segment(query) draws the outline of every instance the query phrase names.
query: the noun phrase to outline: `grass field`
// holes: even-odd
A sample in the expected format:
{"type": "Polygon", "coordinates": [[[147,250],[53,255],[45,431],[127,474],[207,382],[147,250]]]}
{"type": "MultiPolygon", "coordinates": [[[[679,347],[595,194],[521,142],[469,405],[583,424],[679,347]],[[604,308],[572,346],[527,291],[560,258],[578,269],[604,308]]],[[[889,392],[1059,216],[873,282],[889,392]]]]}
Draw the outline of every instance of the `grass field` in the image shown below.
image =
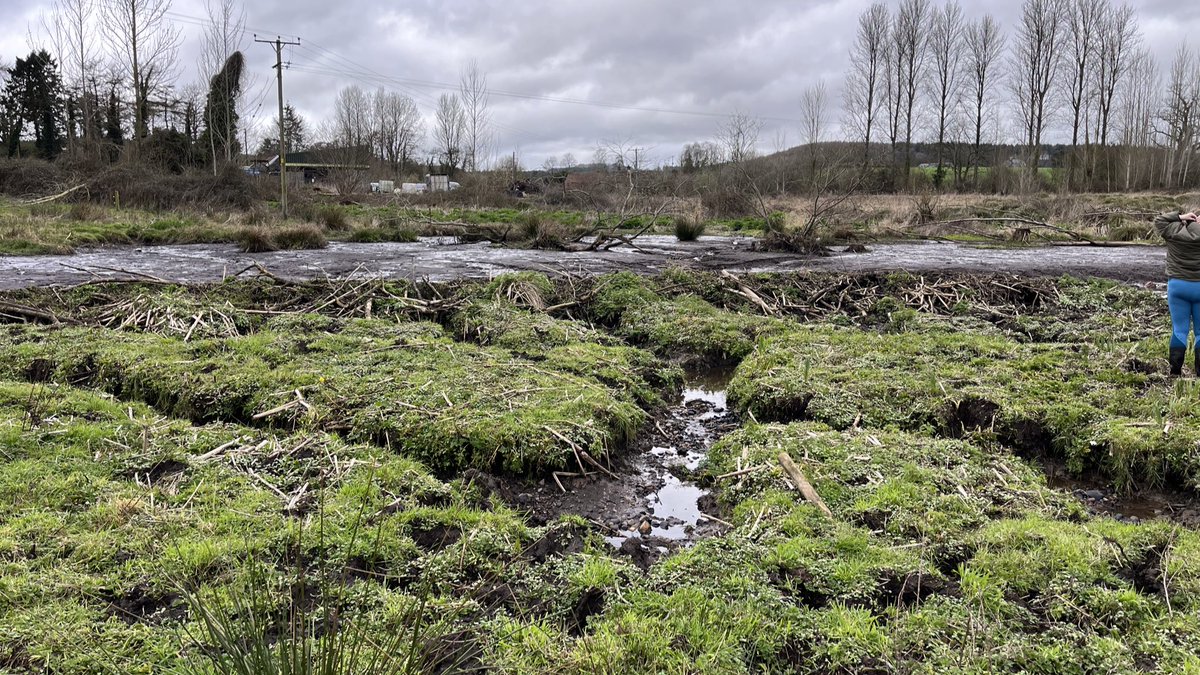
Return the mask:
{"type": "Polygon", "coordinates": [[[1102,515],[1046,480],[1042,461],[1059,462],[1118,495],[1167,487],[1192,500],[1200,484],[1200,426],[1191,410],[1200,382],[1165,377],[1166,311],[1157,294],[1117,284],[1069,279],[814,274],[723,277],[675,270],[649,280],[625,273],[567,284],[528,274],[457,284],[231,281],[208,287],[126,284],[24,290],[0,295],[0,672],[233,673],[239,657],[270,662],[328,660],[333,672],[690,673],[963,672],[1198,672],[1200,663],[1200,532],[1179,516],[1135,521],[1102,515]],[[735,368],[728,394],[739,421],[684,478],[710,491],[720,530],[643,567],[605,542],[606,532],[576,513],[539,521],[513,496],[578,463],[580,452],[617,467],[680,389],[682,361],[694,370],[735,368]],[[798,464],[829,513],[802,496],[779,454],[798,464]]]}

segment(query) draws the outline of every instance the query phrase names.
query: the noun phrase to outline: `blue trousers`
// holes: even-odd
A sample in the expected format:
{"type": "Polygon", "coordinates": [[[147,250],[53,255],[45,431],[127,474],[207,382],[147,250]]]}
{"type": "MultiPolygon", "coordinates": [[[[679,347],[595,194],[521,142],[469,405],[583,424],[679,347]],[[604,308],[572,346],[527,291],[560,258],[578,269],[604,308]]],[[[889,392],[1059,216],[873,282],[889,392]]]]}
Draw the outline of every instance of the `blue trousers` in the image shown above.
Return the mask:
{"type": "Polygon", "coordinates": [[[1188,344],[1189,331],[1194,325],[1196,336],[1196,345],[1200,349],[1200,282],[1176,279],[1172,278],[1168,280],[1167,289],[1168,306],[1172,324],[1172,333],[1170,344],[1171,348],[1186,348],[1188,344]]]}

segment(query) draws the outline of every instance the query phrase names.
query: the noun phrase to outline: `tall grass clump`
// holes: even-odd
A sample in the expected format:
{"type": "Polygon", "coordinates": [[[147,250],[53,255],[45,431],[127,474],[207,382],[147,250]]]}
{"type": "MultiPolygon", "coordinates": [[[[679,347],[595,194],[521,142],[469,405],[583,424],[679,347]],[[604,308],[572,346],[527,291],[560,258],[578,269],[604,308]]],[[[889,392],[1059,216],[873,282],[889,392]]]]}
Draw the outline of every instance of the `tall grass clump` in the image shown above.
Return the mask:
{"type": "MultiPolygon", "coordinates": [[[[303,560],[301,556],[289,563],[288,573],[280,578],[273,566],[250,559],[239,581],[224,587],[194,590],[187,582],[175,581],[179,594],[185,600],[192,621],[181,626],[182,638],[193,653],[178,669],[186,675],[333,675],[399,675],[467,672],[467,663],[478,658],[479,648],[471,639],[451,634],[427,606],[434,593],[426,581],[416,585],[401,610],[370,609],[352,590],[354,565],[348,554],[332,559],[303,560]]],[[[305,542],[305,528],[300,526],[294,546],[298,552],[315,543],[313,551],[324,552],[337,550],[327,532],[324,488],[315,521],[315,542],[305,542]]],[[[365,497],[346,524],[347,551],[370,536],[363,528],[369,499],[365,497]]],[[[379,534],[375,533],[372,555],[379,554],[379,534]]]]}
{"type": "Polygon", "coordinates": [[[316,223],[321,225],[330,231],[339,232],[349,230],[351,226],[349,218],[345,210],[336,205],[330,204],[316,206],[312,214],[316,223]]]}
{"type": "Polygon", "coordinates": [[[256,253],[284,250],[301,250],[326,248],[328,243],[320,228],[311,224],[300,224],[298,225],[288,225],[276,228],[259,225],[244,226],[236,232],[235,239],[243,252],[256,253]]]}
{"type": "Polygon", "coordinates": [[[679,241],[694,241],[700,238],[705,230],[705,223],[699,219],[687,216],[679,215],[674,218],[674,231],[676,236],[679,241]]]}

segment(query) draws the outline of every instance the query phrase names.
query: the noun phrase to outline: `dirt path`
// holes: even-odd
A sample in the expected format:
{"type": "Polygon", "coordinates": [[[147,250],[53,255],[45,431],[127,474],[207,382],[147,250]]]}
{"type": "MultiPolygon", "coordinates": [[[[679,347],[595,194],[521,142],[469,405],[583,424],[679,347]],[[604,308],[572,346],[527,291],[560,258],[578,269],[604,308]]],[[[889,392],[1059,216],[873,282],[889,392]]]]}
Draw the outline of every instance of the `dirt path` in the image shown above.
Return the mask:
{"type": "Polygon", "coordinates": [[[872,245],[867,253],[840,253],[822,258],[751,250],[754,239],[739,237],[705,237],[699,242],[679,242],[672,236],[644,236],[638,240],[640,251],[626,246],[606,252],[558,252],[498,248],[485,244],[455,244],[445,239],[428,239],[415,243],[360,244],[332,242],[327,249],[248,254],[231,245],[194,245],[100,249],[63,256],[0,256],[0,290],[34,286],[71,285],[98,279],[131,279],[140,274],[185,283],[214,282],[259,263],[275,275],[294,280],[352,275],[447,280],[458,278],[485,278],[507,271],[536,271],[590,275],[625,270],[652,275],[673,266],[744,272],[781,272],[801,270],[868,271],[907,269],[913,271],[1005,272],[1032,275],[1098,276],[1136,282],[1164,280],[1165,249],[1151,246],[1102,247],[1072,246],[1017,248],[985,248],[952,243],[922,242],[872,245]]]}

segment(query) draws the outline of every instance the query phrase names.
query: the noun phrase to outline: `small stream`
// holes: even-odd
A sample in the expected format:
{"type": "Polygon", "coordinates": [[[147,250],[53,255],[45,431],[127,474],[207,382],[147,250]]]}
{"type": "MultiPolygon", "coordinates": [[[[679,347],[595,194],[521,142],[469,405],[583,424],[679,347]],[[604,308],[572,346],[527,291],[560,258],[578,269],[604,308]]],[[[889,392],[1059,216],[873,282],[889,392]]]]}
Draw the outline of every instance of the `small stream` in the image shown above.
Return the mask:
{"type": "Polygon", "coordinates": [[[643,484],[654,486],[650,492],[642,496],[639,513],[626,521],[624,527],[606,538],[614,547],[628,546],[627,541],[638,538],[650,542],[684,542],[715,526],[717,522],[706,516],[701,503],[709,493],[681,476],[686,476],[699,467],[713,443],[738,424],[727,406],[725,387],[732,374],[731,370],[715,370],[691,375],[679,401],[668,409],[663,417],[655,422],[649,451],[638,458],[635,468],[643,484]]]}

